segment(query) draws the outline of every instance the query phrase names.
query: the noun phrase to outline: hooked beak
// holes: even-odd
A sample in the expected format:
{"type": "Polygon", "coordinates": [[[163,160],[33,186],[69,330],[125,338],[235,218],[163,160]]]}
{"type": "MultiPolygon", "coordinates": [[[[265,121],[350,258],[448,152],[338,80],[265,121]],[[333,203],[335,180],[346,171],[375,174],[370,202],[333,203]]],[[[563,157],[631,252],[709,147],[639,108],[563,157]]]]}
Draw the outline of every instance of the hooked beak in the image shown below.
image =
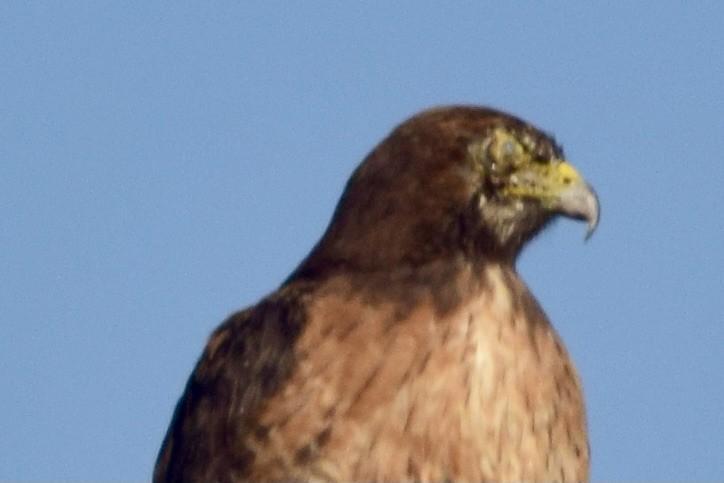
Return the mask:
{"type": "Polygon", "coordinates": [[[572,165],[562,159],[555,159],[547,163],[532,163],[517,171],[510,178],[510,184],[506,189],[506,193],[514,196],[538,199],[542,207],[551,212],[560,214],[576,219],[585,220],[587,224],[586,240],[590,238],[598,224],[600,216],[599,201],[595,192],[572,165]]]}
{"type": "Polygon", "coordinates": [[[600,211],[598,198],[595,192],[583,179],[580,179],[571,186],[560,191],[558,198],[557,209],[564,215],[576,219],[586,220],[587,224],[586,241],[590,238],[598,224],[600,216],[600,211]]]}

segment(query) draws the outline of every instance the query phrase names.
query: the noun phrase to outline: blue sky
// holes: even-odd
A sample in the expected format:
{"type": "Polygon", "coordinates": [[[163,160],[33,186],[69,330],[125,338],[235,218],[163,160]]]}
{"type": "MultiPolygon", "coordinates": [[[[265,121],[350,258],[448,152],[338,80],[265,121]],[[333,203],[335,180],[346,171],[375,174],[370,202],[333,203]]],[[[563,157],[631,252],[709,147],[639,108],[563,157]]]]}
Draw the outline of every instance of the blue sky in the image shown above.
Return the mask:
{"type": "Polygon", "coordinates": [[[528,246],[518,267],[571,350],[585,384],[595,480],[721,480],[724,476],[724,256],[724,194],[724,2],[558,2],[446,2],[286,2],[173,4],[145,2],[0,2],[0,420],[0,480],[147,481],[175,403],[210,331],[230,313],[255,301],[278,286],[322,234],[349,173],[394,125],[425,107],[449,103],[487,104],[513,112],[556,134],[571,161],[599,191],[603,217],[595,237],[583,244],[584,225],[563,219],[528,246]]]}

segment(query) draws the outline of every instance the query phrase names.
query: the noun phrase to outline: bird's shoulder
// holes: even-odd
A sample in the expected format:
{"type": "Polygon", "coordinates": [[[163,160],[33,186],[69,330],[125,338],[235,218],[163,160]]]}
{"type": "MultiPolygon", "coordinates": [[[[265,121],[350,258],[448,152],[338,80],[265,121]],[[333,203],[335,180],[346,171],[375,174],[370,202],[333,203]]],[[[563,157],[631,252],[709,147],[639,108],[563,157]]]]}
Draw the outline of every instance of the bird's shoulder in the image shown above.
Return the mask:
{"type": "Polygon", "coordinates": [[[222,480],[243,477],[254,456],[253,449],[245,446],[246,436],[259,428],[254,418],[263,401],[277,391],[294,366],[294,343],[305,323],[305,302],[314,289],[311,284],[288,284],[254,305],[231,315],[210,335],[203,352],[187,382],[184,392],[175,409],[171,424],[165,437],[154,474],[154,481],[179,481],[183,479],[222,480]]]}

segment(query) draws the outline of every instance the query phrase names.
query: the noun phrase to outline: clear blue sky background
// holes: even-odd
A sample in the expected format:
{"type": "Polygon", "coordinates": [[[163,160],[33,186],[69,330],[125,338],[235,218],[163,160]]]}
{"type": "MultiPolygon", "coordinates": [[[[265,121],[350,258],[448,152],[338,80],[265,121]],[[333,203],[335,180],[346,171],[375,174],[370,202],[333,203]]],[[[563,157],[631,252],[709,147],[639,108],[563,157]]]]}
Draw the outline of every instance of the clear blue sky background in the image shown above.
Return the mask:
{"type": "Polygon", "coordinates": [[[583,224],[561,220],[528,247],[518,267],[566,341],[583,377],[588,405],[594,480],[721,480],[724,476],[724,257],[724,169],[724,2],[528,2],[412,2],[389,5],[385,2],[259,2],[234,5],[151,2],[1,2],[0,7],[0,480],[146,481],[176,401],[210,331],[230,313],[274,290],[322,234],[348,175],[369,150],[397,123],[422,108],[445,103],[487,104],[511,111],[556,134],[571,160],[598,190],[604,211],[599,231],[585,244],[583,224]]]}

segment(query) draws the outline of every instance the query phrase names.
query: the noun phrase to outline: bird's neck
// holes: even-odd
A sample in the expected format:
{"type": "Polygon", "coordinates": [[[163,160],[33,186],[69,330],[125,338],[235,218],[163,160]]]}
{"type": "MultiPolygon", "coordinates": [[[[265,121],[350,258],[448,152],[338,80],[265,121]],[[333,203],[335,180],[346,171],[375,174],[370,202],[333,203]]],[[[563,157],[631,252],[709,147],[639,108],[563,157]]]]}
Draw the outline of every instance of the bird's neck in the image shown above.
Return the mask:
{"type": "Polygon", "coordinates": [[[462,301],[486,289],[490,279],[489,272],[494,272],[514,283],[519,283],[519,279],[513,265],[507,261],[499,258],[486,259],[470,259],[460,252],[457,256],[437,259],[423,264],[376,267],[360,267],[342,262],[328,262],[321,264],[316,264],[314,259],[306,261],[290,276],[284,285],[312,283],[316,286],[327,285],[330,280],[343,278],[349,293],[364,292],[373,300],[382,301],[403,301],[402,305],[419,303],[424,300],[431,301],[439,314],[445,314],[462,301]]]}

